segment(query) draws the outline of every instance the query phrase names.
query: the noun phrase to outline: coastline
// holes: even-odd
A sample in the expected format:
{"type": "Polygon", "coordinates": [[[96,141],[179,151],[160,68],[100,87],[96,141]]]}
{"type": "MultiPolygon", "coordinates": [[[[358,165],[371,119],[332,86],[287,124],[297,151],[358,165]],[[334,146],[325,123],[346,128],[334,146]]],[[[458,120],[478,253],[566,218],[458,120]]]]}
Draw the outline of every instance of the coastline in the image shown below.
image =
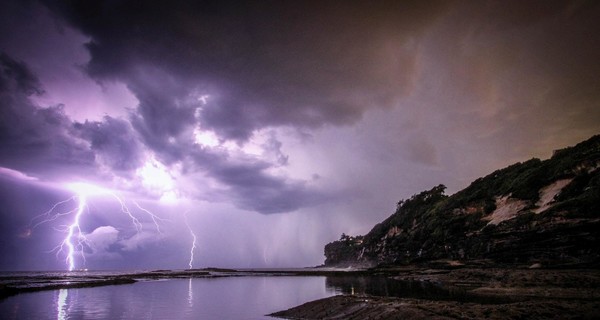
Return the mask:
{"type": "Polygon", "coordinates": [[[599,310],[597,301],[562,300],[549,299],[542,301],[537,300],[500,304],[490,304],[466,303],[454,301],[442,301],[366,296],[341,295],[314,301],[283,311],[274,313],[268,316],[286,319],[346,319],[350,320],[369,319],[504,319],[597,319],[599,310]]]}
{"type": "Polygon", "coordinates": [[[407,266],[394,268],[357,269],[315,268],[293,269],[229,269],[211,268],[187,270],[159,270],[127,273],[119,272],[39,272],[32,276],[22,273],[0,276],[0,301],[10,296],[22,293],[50,290],[131,284],[136,282],[167,279],[266,276],[272,277],[283,276],[325,276],[328,286],[339,288],[339,295],[314,301],[267,315],[274,318],[295,319],[467,319],[487,318],[492,319],[523,318],[534,319],[594,319],[600,315],[600,269],[558,269],[503,267],[504,268],[464,266],[444,267],[407,266]]]}
{"type": "Polygon", "coordinates": [[[600,270],[594,269],[465,268],[448,269],[402,269],[397,271],[386,269],[388,276],[400,282],[409,283],[417,286],[435,285],[449,294],[442,296],[422,296],[418,298],[407,296],[380,296],[367,293],[341,295],[309,302],[286,310],[273,313],[268,316],[287,319],[480,319],[597,319],[600,314],[600,270]]]}

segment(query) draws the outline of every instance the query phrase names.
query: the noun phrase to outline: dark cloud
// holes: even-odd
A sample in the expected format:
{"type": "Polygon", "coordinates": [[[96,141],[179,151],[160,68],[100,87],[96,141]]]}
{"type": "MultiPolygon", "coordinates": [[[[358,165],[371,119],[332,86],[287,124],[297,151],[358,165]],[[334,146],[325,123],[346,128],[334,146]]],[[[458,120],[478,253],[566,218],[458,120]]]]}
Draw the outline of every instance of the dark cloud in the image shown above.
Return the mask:
{"type": "Polygon", "coordinates": [[[276,164],[284,166],[288,164],[289,156],[283,153],[281,149],[283,145],[283,143],[279,141],[273,133],[271,133],[267,141],[262,145],[264,152],[264,156],[268,158],[275,158],[276,164]]]}
{"type": "Polygon", "coordinates": [[[83,123],[75,123],[74,128],[80,137],[90,142],[90,149],[96,154],[96,160],[109,167],[114,171],[121,172],[129,172],[143,165],[144,160],[143,153],[143,147],[134,132],[129,122],[121,119],[105,116],[103,121],[86,121],[83,123]]]}
{"type": "Polygon", "coordinates": [[[135,93],[139,101],[139,106],[130,116],[131,124],[140,135],[145,144],[160,155],[162,160],[168,164],[181,159],[188,150],[193,147],[193,129],[197,126],[196,111],[200,104],[197,98],[190,94],[187,88],[171,79],[169,74],[158,70],[146,70],[136,72],[136,80],[129,84],[129,88],[135,93]]]}
{"type": "Polygon", "coordinates": [[[30,100],[31,95],[43,92],[36,77],[32,74],[24,63],[15,60],[4,54],[0,54],[0,164],[29,173],[53,175],[51,168],[69,168],[73,169],[89,166],[94,162],[94,156],[83,142],[72,137],[72,128],[70,119],[65,115],[62,105],[40,108],[35,107],[30,100]]]}
{"type": "Polygon", "coordinates": [[[285,212],[322,202],[328,197],[312,189],[306,182],[272,175],[270,169],[288,164],[288,157],[281,152],[282,143],[272,137],[262,147],[272,162],[236,159],[225,152],[202,148],[194,144],[193,131],[198,128],[214,131],[221,139],[235,140],[241,146],[258,130],[269,126],[319,127],[327,124],[342,125],[356,122],[368,108],[390,108],[412,90],[416,69],[417,46],[413,39],[443,11],[444,6],[418,2],[387,2],[353,5],[336,2],[308,2],[283,4],[279,2],[240,3],[174,1],[167,3],[155,3],[87,1],[43,2],[60,17],[90,38],[86,46],[92,57],[85,67],[89,75],[101,81],[122,80],[137,98],[140,104],[131,114],[131,123],[143,141],[164,164],[192,161],[193,167],[185,167],[188,173],[198,172],[224,186],[218,193],[242,208],[263,213],[285,212]],[[207,94],[206,103],[200,100],[207,94]]]}
{"type": "Polygon", "coordinates": [[[90,177],[98,174],[98,165],[106,166],[116,173],[129,173],[141,165],[143,148],[128,121],[107,116],[101,121],[87,121],[83,123],[73,122],[66,114],[64,105],[41,107],[34,104],[31,97],[43,95],[43,90],[37,78],[23,62],[17,61],[2,52],[0,56],[0,148],[1,152],[0,165],[16,169],[39,176],[65,179],[78,177],[85,172],[84,176],[90,177]]]}
{"type": "MultiPolygon", "coordinates": [[[[206,185],[206,181],[213,181],[208,188],[199,187],[196,191],[188,190],[195,198],[210,201],[231,203],[242,209],[267,214],[289,212],[323,203],[334,199],[334,194],[328,191],[320,190],[306,181],[273,174],[272,170],[282,166],[283,156],[280,152],[273,156],[273,162],[260,159],[254,156],[235,156],[222,149],[200,148],[196,147],[188,151],[183,159],[183,174],[192,177],[192,183],[196,182],[198,186],[206,185]],[[194,175],[201,172],[199,176],[194,175]]],[[[270,137],[271,144],[276,138],[270,137]]],[[[267,147],[266,152],[271,152],[267,147]]]]}
{"type": "Polygon", "coordinates": [[[241,208],[262,213],[277,213],[294,211],[300,208],[317,204],[327,200],[327,196],[308,187],[305,182],[275,177],[264,172],[272,166],[262,161],[258,161],[253,163],[237,164],[230,164],[221,162],[213,164],[214,166],[210,171],[209,176],[224,184],[229,187],[225,192],[228,198],[241,208]]]}
{"type": "Polygon", "coordinates": [[[346,124],[356,121],[368,107],[393,107],[402,96],[410,91],[416,70],[416,45],[411,41],[443,11],[443,5],[413,1],[354,4],[342,2],[254,2],[240,3],[172,1],[167,3],[126,1],[118,2],[94,1],[44,2],[72,25],[91,38],[87,46],[91,55],[87,68],[89,74],[99,79],[118,79],[127,83],[140,101],[139,110],[151,127],[157,124],[154,115],[156,110],[177,112],[175,100],[184,98],[193,90],[212,96],[209,103],[200,114],[203,127],[217,132],[221,137],[241,141],[248,139],[253,130],[268,126],[290,125],[312,127],[328,124],[346,124]],[[169,84],[169,77],[175,77],[180,88],[156,91],[148,98],[137,74],[147,68],[159,69],[165,72],[164,83],[169,84]]]}
{"type": "Polygon", "coordinates": [[[20,92],[26,96],[36,94],[38,95],[43,93],[40,82],[34,74],[21,62],[14,60],[5,53],[1,51],[0,56],[0,61],[2,69],[2,78],[0,78],[0,89],[3,92],[16,91],[20,92]]]}

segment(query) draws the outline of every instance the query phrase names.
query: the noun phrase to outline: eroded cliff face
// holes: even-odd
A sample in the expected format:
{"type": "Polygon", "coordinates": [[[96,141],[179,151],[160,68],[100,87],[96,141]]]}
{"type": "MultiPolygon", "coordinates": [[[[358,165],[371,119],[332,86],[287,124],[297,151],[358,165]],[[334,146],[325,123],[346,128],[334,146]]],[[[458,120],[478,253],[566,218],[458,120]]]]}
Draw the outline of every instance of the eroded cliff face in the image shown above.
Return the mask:
{"type": "Polygon", "coordinates": [[[407,264],[445,259],[463,261],[485,260],[492,263],[562,265],[600,265],[600,136],[596,136],[573,147],[556,151],[552,158],[544,161],[534,159],[507,167],[475,181],[467,188],[451,196],[444,195],[445,186],[441,185],[399,202],[396,212],[365,235],[357,237],[344,236],[339,240],[325,246],[326,266],[363,266],[407,264]]]}

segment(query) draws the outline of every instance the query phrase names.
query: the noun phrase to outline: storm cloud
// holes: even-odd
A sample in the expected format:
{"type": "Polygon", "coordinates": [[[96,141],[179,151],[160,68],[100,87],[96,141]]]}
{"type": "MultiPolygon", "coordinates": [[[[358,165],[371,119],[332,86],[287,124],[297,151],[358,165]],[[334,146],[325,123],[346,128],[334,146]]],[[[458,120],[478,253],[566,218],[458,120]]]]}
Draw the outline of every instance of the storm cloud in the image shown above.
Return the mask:
{"type": "MultiPolygon", "coordinates": [[[[136,120],[138,116],[144,118],[144,113],[132,115],[132,124],[127,120],[106,116],[100,121],[73,122],[65,113],[62,105],[42,108],[34,105],[30,99],[31,95],[44,93],[37,79],[25,64],[2,54],[0,60],[2,64],[1,84],[2,94],[2,113],[0,131],[1,146],[4,150],[0,164],[39,176],[65,179],[71,176],[84,176],[88,179],[95,175],[97,179],[110,180],[115,177],[132,178],[145,163],[148,152],[153,151],[167,163],[176,161],[192,164],[181,168],[188,173],[201,172],[189,182],[194,185],[194,179],[213,179],[223,186],[222,190],[204,194],[191,190],[186,194],[208,201],[220,201],[227,199],[241,208],[262,213],[276,213],[292,211],[324,201],[326,195],[310,189],[305,182],[271,175],[265,170],[285,164],[285,157],[279,149],[281,144],[272,135],[264,147],[266,151],[273,154],[276,159],[272,162],[249,158],[243,161],[229,155],[226,151],[202,148],[193,142],[191,133],[188,129],[189,136],[180,136],[181,132],[194,125],[193,108],[190,116],[154,117],[157,122],[146,132],[136,120]]],[[[148,121],[139,120],[148,125],[148,121]]]]}
{"type": "MultiPolygon", "coordinates": [[[[312,129],[328,125],[350,125],[357,122],[368,109],[403,107],[410,115],[411,97],[425,97],[427,113],[437,112],[457,135],[476,130],[480,136],[507,135],[513,142],[527,136],[550,140],[563,139],[558,132],[584,125],[590,133],[600,118],[598,103],[598,64],[593,62],[599,51],[597,5],[588,1],[530,1],[524,4],[517,1],[452,2],[388,1],[361,4],[330,1],[293,3],[267,2],[253,3],[171,1],[167,3],[86,1],[43,2],[70,25],[89,37],[86,46],[91,56],[85,67],[88,74],[99,81],[123,81],[140,101],[132,122],[151,147],[159,149],[168,148],[167,140],[177,138],[195,126],[214,131],[219,138],[244,143],[260,128],[284,126],[312,129]],[[558,120],[567,108],[569,121],[558,120]],[[197,101],[205,96],[207,103],[197,101]]],[[[408,114],[405,121],[415,121],[408,114]]]]}
{"type": "Polygon", "coordinates": [[[366,109],[376,107],[391,108],[399,97],[410,93],[417,70],[417,44],[414,39],[445,9],[443,5],[424,4],[420,1],[386,2],[359,5],[332,1],[284,3],[278,1],[245,3],[212,1],[194,2],[185,1],[146,2],[64,1],[46,4],[91,39],[87,44],[91,58],[85,70],[98,80],[123,80],[140,100],[139,111],[150,128],[161,133],[174,134],[175,129],[152,116],[170,109],[172,120],[178,122],[190,116],[190,110],[182,105],[187,96],[194,93],[209,96],[209,103],[199,112],[202,126],[218,133],[222,138],[246,141],[254,130],[267,126],[288,125],[314,127],[330,124],[348,124],[357,121],[366,109]]]}
{"type": "Polygon", "coordinates": [[[30,96],[42,94],[43,90],[40,86],[38,79],[32,73],[25,64],[13,59],[4,53],[0,53],[0,125],[0,144],[2,165],[35,174],[44,175],[53,173],[47,168],[73,167],[77,168],[89,166],[94,161],[94,155],[80,142],[70,136],[72,132],[71,122],[64,112],[62,105],[52,106],[45,108],[37,108],[30,100],[30,96]]]}

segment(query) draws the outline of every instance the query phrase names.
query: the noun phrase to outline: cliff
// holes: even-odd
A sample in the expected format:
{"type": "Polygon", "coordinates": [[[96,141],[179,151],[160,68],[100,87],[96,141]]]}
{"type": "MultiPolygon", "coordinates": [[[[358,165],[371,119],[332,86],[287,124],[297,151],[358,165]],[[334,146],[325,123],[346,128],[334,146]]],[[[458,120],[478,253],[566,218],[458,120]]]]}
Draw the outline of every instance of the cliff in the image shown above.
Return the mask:
{"type": "Polygon", "coordinates": [[[555,151],[552,157],[546,160],[533,159],[498,170],[485,177],[475,180],[470,186],[451,196],[444,195],[445,186],[440,185],[399,202],[396,211],[384,221],[378,224],[366,235],[354,237],[343,234],[340,240],[325,245],[326,266],[362,266],[414,264],[448,260],[474,263],[533,264],[571,266],[598,266],[600,262],[599,234],[600,230],[600,134],[573,147],[555,151]]]}

